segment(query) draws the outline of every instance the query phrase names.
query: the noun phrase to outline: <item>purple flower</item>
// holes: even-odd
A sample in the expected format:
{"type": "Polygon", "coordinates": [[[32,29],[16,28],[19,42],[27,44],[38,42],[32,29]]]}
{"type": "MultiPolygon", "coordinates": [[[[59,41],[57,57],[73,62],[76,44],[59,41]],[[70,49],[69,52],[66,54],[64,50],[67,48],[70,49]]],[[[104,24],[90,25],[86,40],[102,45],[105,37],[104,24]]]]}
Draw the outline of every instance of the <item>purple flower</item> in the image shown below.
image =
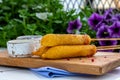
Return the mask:
{"type": "Polygon", "coordinates": [[[107,9],[109,10],[106,10],[103,16],[103,19],[96,25],[95,30],[98,31],[98,30],[102,25],[106,25],[111,26],[116,20],[116,18],[113,18],[112,13],[112,9],[107,9]]]}
{"type": "Polygon", "coordinates": [[[82,24],[79,19],[75,19],[77,20],[71,21],[69,22],[67,30],[68,33],[74,33],[74,30],[80,30],[82,26],[82,24]]]}
{"type": "Polygon", "coordinates": [[[111,19],[114,21],[120,21],[120,14],[118,14],[114,15],[115,16],[111,19]]]}
{"type": "Polygon", "coordinates": [[[114,25],[111,25],[109,29],[109,34],[110,32],[111,37],[115,38],[119,38],[120,36],[120,22],[118,21],[117,21],[112,24],[114,25]]]}
{"type": "MultiPolygon", "coordinates": [[[[104,24],[98,29],[97,34],[97,38],[111,38],[109,30],[109,27],[106,25],[104,24]]],[[[117,44],[117,40],[111,40],[113,41],[109,40],[107,41],[99,41],[99,44],[102,46],[115,45],[117,44]]],[[[103,50],[109,52],[114,51],[112,50],[103,50]]]]}
{"type": "Polygon", "coordinates": [[[107,25],[103,25],[98,29],[97,34],[97,38],[110,38],[110,35],[108,29],[109,27],[107,25]]]}
{"type": "Polygon", "coordinates": [[[102,16],[96,13],[93,13],[88,20],[88,23],[92,29],[96,31],[96,29],[97,31],[96,26],[103,18],[102,16]]]}
{"type": "Polygon", "coordinates": [[[112,13],[113,9],[111,8],[107,10],[106,10],[103,16],[104,16],[104,19],[108,20],[112,18],[112,13]]]}
{"type": "Polygon", "coordinates": [[[96,32],[97,32],[99,28],[103,25],[108,25],[108,22],[107,21],[103,19],[103,20],[100,21],[96,26],[96,32]]]}
{"type": "Polygon", "coordinates": [[[117,44],[117,40],[110,40],[106,41],[99,41],[99,44],[102,46],[107,46],[116,45],[117,44]]]}

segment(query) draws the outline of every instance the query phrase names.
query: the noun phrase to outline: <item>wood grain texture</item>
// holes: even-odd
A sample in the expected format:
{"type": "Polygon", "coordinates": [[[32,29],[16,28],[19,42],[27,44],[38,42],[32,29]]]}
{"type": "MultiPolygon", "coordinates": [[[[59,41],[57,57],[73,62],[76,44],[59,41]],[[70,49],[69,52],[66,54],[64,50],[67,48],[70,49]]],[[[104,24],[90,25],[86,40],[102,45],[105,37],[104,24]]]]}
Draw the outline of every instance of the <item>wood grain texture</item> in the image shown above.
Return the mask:
{"type": "Polygon", "coordinates": [[[120,55],[119,53],[97,52],[95,56],[91,57],[74,58],[65,59],[55,60],[44,60],[39,58],[39,57],[23,58],[16,58],[10,57],[6,54],[8,53],[4,51],[5,52],[0,52],[0,65],[9,66],[19,67],[32,68],[37,68],[45,66],[49,66],[58,68],[66,70],[71,72],[82,73],[88,74],[99,75],[106,74],[104,73],[108,72],[117,67],[120,66],[120,55]]]}

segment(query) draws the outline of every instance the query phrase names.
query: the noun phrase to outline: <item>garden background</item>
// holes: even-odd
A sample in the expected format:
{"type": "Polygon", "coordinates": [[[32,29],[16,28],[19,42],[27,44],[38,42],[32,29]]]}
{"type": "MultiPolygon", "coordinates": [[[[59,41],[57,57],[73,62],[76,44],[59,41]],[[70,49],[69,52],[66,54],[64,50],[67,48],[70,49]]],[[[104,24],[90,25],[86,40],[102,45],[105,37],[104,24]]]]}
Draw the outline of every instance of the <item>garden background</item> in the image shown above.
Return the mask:
{"type": "Polygon", "coordinates": [[[6,47],[6,42],[9,40],[11,40],[23,35],[44,35],[50,33],[56,33],[61,34],[68,33],[67,30],[67,29],[69,26],[69,22],[74,20],[79,19],[82,24],[81,30],[80,28],[79,31],[81,33],[90,35],[92,38],[96,38],[96,31],[92,29],[88,23],[88,18],[95,12],[101,15],[103,15],[106,9],[112,8],[112,14],[120,13],[119,12],[119,8],[120,8],[118,0],[0,0],[0,47],[6,47]]]}

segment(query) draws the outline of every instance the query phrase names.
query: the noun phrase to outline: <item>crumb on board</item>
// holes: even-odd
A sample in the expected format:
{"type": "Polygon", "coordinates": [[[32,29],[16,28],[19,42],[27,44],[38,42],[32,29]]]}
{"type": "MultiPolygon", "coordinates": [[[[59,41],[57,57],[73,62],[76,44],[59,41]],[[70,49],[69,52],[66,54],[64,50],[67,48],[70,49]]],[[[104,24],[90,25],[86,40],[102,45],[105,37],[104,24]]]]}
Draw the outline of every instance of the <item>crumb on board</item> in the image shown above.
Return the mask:
{"type": "Polygon", "coordinates": [[[68,61],[70,61],[70,58],[67,58],[68,61]]]}
{"type": "Polygon", "coordinates": [[[94,62],[94,59],[92,57],[91,61],[94,62]]]}
{"type": "Polygon", "coordinates": [[[104,56],[104,58],[107,58],[107,56],[104,56]]]}

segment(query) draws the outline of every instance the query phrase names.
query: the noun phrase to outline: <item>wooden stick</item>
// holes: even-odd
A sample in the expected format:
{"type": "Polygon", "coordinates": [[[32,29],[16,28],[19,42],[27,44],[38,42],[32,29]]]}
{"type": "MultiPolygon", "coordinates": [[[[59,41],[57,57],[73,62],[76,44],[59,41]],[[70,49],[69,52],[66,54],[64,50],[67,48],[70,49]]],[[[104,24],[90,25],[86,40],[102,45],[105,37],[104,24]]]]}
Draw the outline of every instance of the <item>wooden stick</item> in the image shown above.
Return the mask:
{"type": "Polygon", "coordinates": [[[92,38],[91,41],[103,41],[116,40],[120,40],[120,38],[92,38]]]}
{"type": "Polygon", "coordinates": [[[102,48],[113,48],[120,47],[120,45],[112,45],[110,46],[98,46],[96,47],[101,49],[102,48]]]}
{"type": "Polygon", "coordinates": [[[120,49],[120,47],[114,47],[116,48],[112,47],[110,48],[97,48],[97,50],[109,50],[120,49]]]}

